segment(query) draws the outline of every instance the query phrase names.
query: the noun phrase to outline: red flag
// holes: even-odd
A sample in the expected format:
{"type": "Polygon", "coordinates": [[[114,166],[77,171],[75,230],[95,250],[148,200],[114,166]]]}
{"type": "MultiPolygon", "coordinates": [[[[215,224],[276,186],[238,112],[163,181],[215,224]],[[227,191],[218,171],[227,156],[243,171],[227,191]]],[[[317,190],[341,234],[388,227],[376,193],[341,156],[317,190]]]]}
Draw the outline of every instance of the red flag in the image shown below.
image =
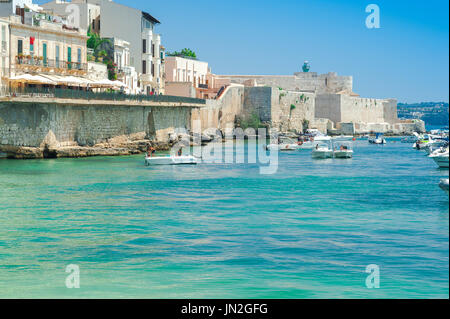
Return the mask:
{"type": "Polygon", "coordinates": [[[34,45],[35,37],[30,37],[30,45],[34,45]]]}

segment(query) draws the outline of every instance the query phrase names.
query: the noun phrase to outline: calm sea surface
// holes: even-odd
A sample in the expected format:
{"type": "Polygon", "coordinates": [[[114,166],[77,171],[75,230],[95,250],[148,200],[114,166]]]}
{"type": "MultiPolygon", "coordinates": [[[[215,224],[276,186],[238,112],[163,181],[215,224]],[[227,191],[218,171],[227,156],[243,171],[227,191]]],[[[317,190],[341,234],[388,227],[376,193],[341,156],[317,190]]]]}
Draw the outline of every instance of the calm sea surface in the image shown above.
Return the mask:
{"type": "Polygon", "coordinates": [[[449,198],[438,186],[439,179],[448,176],[448,170],[439,170],[433,161],[407,144],[390,139],[385,146],[370,145],[365,141],[356,141],[354,158],[349,160],[312,160],[310,151],[280,154],[278,172],[274,175],[260,175],[257,164],[217,164],[150,168],[143,166],[143,156],[21,161],[0,160],[0,297],[39,298],[111,298],[115,297],[162,298],[449,298],[449,198]],[[70,263],[80,266],[81,289],[66,289],[66,268],[70,263]],[[381,289],[367,289],[365,268],[372,263],[380,267],[381,289]]]}

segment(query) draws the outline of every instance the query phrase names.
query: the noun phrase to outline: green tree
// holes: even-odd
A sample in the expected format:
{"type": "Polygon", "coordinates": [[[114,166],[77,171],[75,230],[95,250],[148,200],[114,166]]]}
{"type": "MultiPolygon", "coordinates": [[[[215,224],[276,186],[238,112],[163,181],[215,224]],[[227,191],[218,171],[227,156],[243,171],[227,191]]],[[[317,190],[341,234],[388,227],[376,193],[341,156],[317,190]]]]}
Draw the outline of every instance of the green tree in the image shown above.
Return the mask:
{"type": "Polygon", "coordinates": [[[185,48],[180,51],[181,52],[176,51],[169,53],[166,54],[169,56],[173,56],[186,57],[197,58],[196,53],[190,49],[189,48],[185,48]]]}
{"type": "Polygon", "coordinates": [[[101,38],[98,34],[89,32],[88,34],[89,38],[87,41],[87,47],[94,50],[94,55],[96,55],[100,46],[104,43],[111,43],[111,41],[109,39],[101,38]]]}

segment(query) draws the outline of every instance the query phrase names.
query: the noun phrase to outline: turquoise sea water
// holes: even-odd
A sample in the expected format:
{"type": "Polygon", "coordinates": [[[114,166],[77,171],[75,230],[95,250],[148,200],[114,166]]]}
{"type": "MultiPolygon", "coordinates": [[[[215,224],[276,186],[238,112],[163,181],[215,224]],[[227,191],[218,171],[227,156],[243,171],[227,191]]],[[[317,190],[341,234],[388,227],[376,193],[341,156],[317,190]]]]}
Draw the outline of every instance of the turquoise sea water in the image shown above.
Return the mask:
{"type": "Polygon", "coordinates": [[[278,172],[274,175],[260,175],[257,164],[205,164],[186,166],[148,168],[143,166],[143,156],[21,161],[0,160],[0,298],[112,298],[116,297],[135,298],[449,298],[449,198],[438,186],[439,179],[448,176],[448,170],[441,170],[421,152],[413,150],[411,146],[390,140],[386,146],[369,145],[366,141],[356,141],[354,158],[347,160],[312,160],[310,151],[280,154],[278,172]],[[65,266],[76,263],[80,268],[81,289],[67,289],[65,266]],[[365,267],[376,263],[380,268],[381,289],[367,289],[365,267]]]}

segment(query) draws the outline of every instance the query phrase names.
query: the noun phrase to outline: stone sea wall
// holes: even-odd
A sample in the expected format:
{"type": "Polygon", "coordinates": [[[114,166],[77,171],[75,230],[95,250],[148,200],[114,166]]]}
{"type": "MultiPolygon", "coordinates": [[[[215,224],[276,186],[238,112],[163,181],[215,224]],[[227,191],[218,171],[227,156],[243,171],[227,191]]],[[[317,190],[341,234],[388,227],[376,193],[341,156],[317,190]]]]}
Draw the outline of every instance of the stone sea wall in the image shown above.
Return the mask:
{"type": "Polygon", "coordinates": [[[0,152],[4,152],[13,157],[23,158],[44,157],[49,156],[53,157],[97,155],[132,154],[144,151],[150,142],[160,147],[167,147],[170,134],[179,130],[190,130],[191,108],[182,106],[155,106],[92,104],[50,103],[1,101],[0,106],[0,152]]]}

